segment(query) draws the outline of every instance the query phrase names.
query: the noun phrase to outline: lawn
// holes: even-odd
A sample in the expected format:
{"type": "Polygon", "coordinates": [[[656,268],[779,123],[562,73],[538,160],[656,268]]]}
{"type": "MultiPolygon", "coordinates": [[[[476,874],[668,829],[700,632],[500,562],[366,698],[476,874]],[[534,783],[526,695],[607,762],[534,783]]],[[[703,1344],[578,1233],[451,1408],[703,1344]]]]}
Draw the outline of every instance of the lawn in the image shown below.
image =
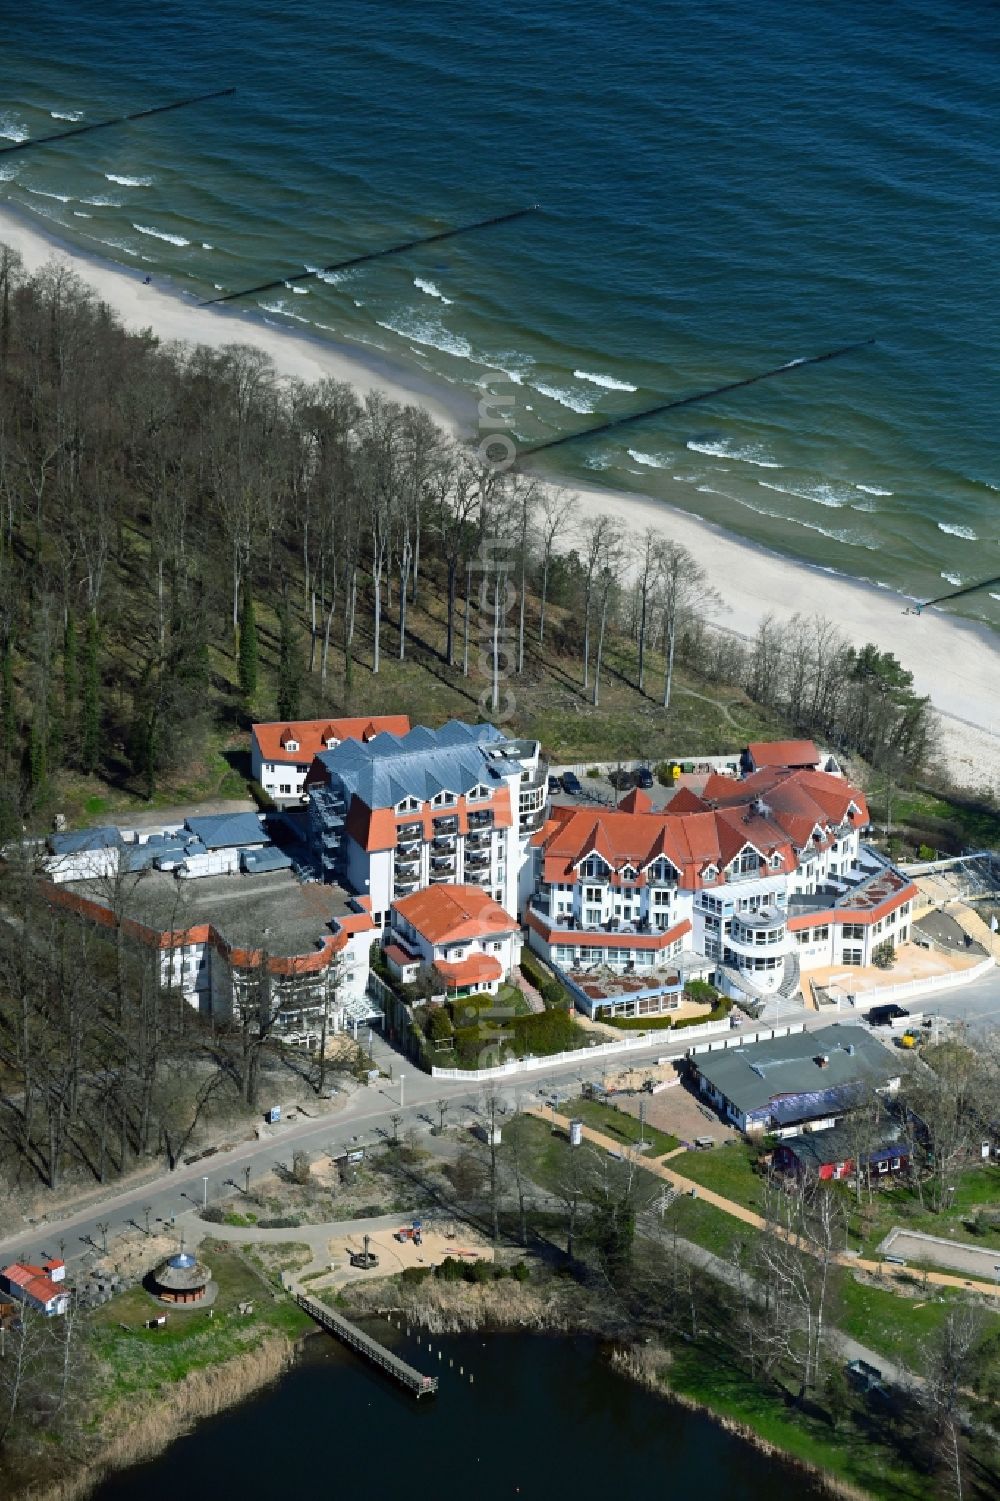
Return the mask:
{"type": "Polygon", "coordinates": [[[598,1101],[581,1098],[569,1101],[561,1109],[562,1113],[568,1112],[594,1129],[614,1138],[626,1145],[633,1145],[639,1142],[641,1134],[651,1147],[644,1155],[652,1159],[676,1148],[679,1144],[678,1138],[648,1125],[641,1129],[639,1121],[634,1117],[598,1101]]]}
{"type": "Polygon", "coordinates": [[[682,1176],[746,1207],[760,1211],[763,1185],[761,1177],[752,1169],[759,1153],[754,1147],[740,1140],[732,1140],[706,1151],[689,1151],[671,1161],[670,1168],[682,1176]]]}
{"type": "Polygon", "coordinates": [[[264,1287],[258,1274],[234,1252],[220,1249],[218,1243],[206,1242],[201,1250],[220,1288],[212,1310],[194,1307],[165,1310],[141,1288],[129,1289],[86,1317],[91,1344],[104,1369],[100,1395],[107,1405],[122,1397],[152,1395],[161,1385],[181,1380],[191,1371],[220,1364],[246,1348],[258,1345],[266,1334],[277,1331],[293,1339],[309,1331],[313,1324],[296,1305],[283,1296],[276,1298],[264,1287]],[[158,1329],[145,1329],[145,1322],[163,1312],[168,1313],[167,1325],[158,1329]],[[254,1303],[254,1315],[244,1318],[238,1314],[237,1305],[245,1300],[254,1303]]]}
{"type": "MultiPolygon", "coordinates": [[[[837,1327],[883,1354],[912,1368],[920,1368],[922,1346],[936,1334],[943,1324],[951,1305],[962,1298],[961,1293],[937,1290],[929,1299],[907,1298],[846,1276],[841,1287],[839,1312],[836,1318],[837,1327]]],[[[984,1338],[1000,1331],[1000,1316],[987,1311],[984,1338]]]]}
{"type": "Polygon", "coordinates": [[[662,1222],[665,1232],[675,1231],[678,1236],[699,1246],[724,1260],[730,1260],[734,1249],[741,1244],[750,1247],[761,1232],[701,1199],[682,1194],[668,1208],[662,1222]]]}
{"type": "Polygon", "coordinates": [[[852,1243],[865,1254],[872,1255],[883,1239],[895,1225],[948,1239],[964,1240],[977,1247],[1000,1249],[1000,1226],[978,1233],[969,1225],[979,1208],[996,1208],[1000,1203],[1000,1165],[983,1163],[969,1168],[958,1178],[951,1208],[947,1213],[936,1214],[928,1208],[922,1207],[914,1190],[904,1183],[876,1191],[870,1206],[866,1198],[858,1211],[855,1196],[845,1185],[842,1189],[849,1211],[852,1243]]]}
{"type": "Polygon", "coordinates": [[[838,1476],[870,1494],[890,1501],[930,1501],[941,1492],[933,1479],[910,1468],[890,1446],[893,1440],[904,1443],[895,1433],[894,1423],[887,1417],[883,1430],[887,1443],[879,1443],[870,1435],[878,1429],[872,1411],[863,1409],[865,1428],[848,1413],[835,1431],[824,1414],[792,1408],[778,1389],[763,1386],[698,1343],[678,1350],[666,1376],[671,1388],[698,1401],[714,1412],[751,1426],[758,1435],[795,1457],[838,1476]]]}

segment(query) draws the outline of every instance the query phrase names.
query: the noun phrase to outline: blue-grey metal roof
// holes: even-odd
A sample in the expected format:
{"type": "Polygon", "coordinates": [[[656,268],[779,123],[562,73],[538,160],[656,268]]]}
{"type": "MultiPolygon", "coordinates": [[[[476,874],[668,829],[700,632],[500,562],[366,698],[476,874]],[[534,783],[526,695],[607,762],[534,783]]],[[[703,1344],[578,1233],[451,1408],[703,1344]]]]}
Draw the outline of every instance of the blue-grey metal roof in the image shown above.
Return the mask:
{"type": "Polygon", "coordinates": [[[473,725],[454,720],[436,730],[419,725],[402,737],[383,732],[369,742],[347,741],[317,757],[336,783],[342,784],[348,797],[357,796],[368,808],[390,808],[408,796],[427,802],[442,790],[462,795],[478,784],[498,785],[504,776],[520,769],[518,763],[488,754],[493,746],[505,743],[505,738],[495,726],[486,723],[473,725]]]}
{"type": "Polygon", "coordinates": [[[777,1116],[780,1101],[788,1101],[780,1106],[793,1120],[802,1118],[802,1102],[805,1096],[831,1097],[836,1090],[867,1085],[880,1086],[900,1073],[899,1066],[893,1055],[864,1028],[849,1024],[836,1024],[820,1029],[698,1055],[691,1060],[700,1073],[743,1114],[758,1113],[770,1107],[777,1116]]]}
{"type": "Polygon", "coordinates": [[[50,850],[54,855],[68,855],[108,848],[120,847],[123,841],[120,832],[116,827],[104,826],[84,830],[53,834],[49,836],[48,842],[50,850]]]}
{"type": "Polygon", "coordinates": [[[258,850],[247,850],[241,857],[241,865],[246,873],[253,874],[290,868],[293,862],[288,854],[276,847],[271,846],[258,850]]]}
{"type": "Polygon", "coordinates": [[[266,843],[267,839],[259,816],[248,811],[229,814],[197,816],[185,820],[185,827],[210,850],[266,843]]]}
{"type": "Polygon", "coordinates": [[[180,839],[165,839],[161,837],[151,837],[147,842],[140,845],[126,845],[124,851],[128,869],[132,871],[142,870],[152,865],[157,860],[173,857],[183,857],[188,851],[187,845],[191,842],[180,839]]]}

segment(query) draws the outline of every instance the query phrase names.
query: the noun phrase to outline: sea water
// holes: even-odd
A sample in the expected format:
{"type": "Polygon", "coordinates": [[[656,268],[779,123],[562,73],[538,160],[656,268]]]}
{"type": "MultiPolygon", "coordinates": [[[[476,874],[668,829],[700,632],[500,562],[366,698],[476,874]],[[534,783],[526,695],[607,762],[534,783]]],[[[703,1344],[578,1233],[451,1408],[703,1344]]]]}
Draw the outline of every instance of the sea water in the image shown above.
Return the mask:
{"type": "MultiPolygon", "coordinates": [[[[661,498],[789,555],[924,599],[1000,572],[1000,446],[996,432],[1000,171],[998,10],[986,0],[905,0],[804,7],[792,0],[561,0],[423,0],[162,0],[40,0],[6,8],[0,38],[0,145],[231,84],[236,95],[0,159],[0,196],[56,236],[201,299],[538,202],[529,217],[350,270],[283,284],[235,304],[281,327],[336,341],[432,381],[464,403],[484,387],[512,394],[512,427],[532,443],[789,362],[780,377],[557,449],[540,462],[551,475],[661,498]],[[850,341],[876,340],[845,358],[799,369],[794,362],[850,341]]],[[[954,607],[1000,626],[1000,585],[954,607]]]]}

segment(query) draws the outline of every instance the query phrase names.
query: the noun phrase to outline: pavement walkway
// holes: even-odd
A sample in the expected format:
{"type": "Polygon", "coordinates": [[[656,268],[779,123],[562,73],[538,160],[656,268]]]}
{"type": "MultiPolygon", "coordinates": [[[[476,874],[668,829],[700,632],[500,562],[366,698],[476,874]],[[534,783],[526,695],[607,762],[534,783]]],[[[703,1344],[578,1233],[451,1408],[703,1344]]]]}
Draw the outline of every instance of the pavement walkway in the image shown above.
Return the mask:
{"type": "MultiPolygon", "coordinates": [[[[781,1234],[777,1227],[771,1226],[757,1213],[687,1177],[675,1169],[665,1166],[663,1161],[640,1159],[643,1168],[683,1192],[696,1191],[697,1197],[735,1218],[755,1228],[781,1234]]],[[[994,1283],[938,1272],[920,1272],[921,1280],[933,1285],[983,1293],[992,1296],[1000,1296],[1000,1286],[994,1283]]],[[[835,1258],[840,1264],[852,1269],[861,1269],[883,1277],[911,1282],[915,1273],[906,1268],[841,1253],[835,1258]]],[[[620,1142],[585,1125],[582,1129],[584,1138],[616,1157],[623,1156],[620,1142]]],[[[570,1122],[551,1107],[530,1109],[526,1112],[566,1130],[568,1136],[570,1122]]],[[[675,1160],[679,1153],[670,1153],[675,1160]]]]}

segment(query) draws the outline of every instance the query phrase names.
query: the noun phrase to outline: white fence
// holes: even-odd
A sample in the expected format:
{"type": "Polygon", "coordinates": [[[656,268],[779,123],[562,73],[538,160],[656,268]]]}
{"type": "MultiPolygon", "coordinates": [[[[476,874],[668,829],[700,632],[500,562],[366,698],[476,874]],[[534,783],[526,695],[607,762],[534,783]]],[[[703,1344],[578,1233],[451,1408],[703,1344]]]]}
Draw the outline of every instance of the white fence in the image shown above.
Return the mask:
{"type": "MultiPolygon", "coordinates": [[[[575,1064],[582,1068],[595,1060],[649,1048],[659,1043],[665,1048],[669,1046],[672,1028],[664,1031],[642,1032],[615,1042],[550,1055],[530,1056],[480,1070],[432,1067],[431,1072],[435,1079],[466,1081],[473,1083],[504,1079],[522,1074],[541,1071],[563,1064],[575,1064]]],[[[691,1036],[701,1037],[731,1030],[727,1019],[682,1029],[684,1037],[678,1037],[676,1046],[683,1047],[691,1036]]]]}
{"type": "Polygon", "coordinates": [[[728,1037],[695,1045],[688,1050],[687,1056],[739,1047],[766,1040],[770,1040],[801,1033],[806,1030],[804,1021],[750,1032],[733,1033],[728,1037]]]}
{"type": "Polygon", "coordinates": [[[874,1003],[908,997],[916,997],[969,984],[985,975],[995,964],[993,957],[987,957],[975,966],[959,971],[853,992],[855,1009],[860,1009],[874,1003]]]}

